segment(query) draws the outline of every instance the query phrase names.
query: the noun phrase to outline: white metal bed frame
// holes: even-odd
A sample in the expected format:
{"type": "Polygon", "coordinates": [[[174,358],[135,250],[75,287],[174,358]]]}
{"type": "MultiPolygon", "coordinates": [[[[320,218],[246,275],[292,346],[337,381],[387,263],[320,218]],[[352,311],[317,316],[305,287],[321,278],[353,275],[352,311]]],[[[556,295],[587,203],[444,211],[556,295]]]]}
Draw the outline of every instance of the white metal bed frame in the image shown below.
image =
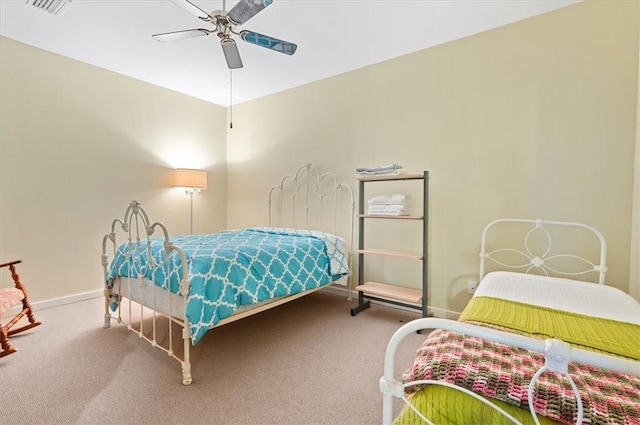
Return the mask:
{"type": "MultiPolygon", "coordinates": [[[[510,269],[524,269],[525,274],[537,269],[547,275],[551,272],[555,274],[575,276],[594,272],[598,272],[598,284],[604,284],[606,269],[606,241],[600,232],[593,227],[579,223],[537,220],[515,219],[498,219],[485,226],[482,235],[481,250],[480,281],[485,275],[486,259],[510,269]],[[557,254],[550,257],[551,245],[551,235],[544,226],[565,226],[582,228],[596,236],[600,244],[599,264],[595,264],[585,258],[571,254],[557,254]],[[506,223],[532,224],[534,227],[526,234],[524,243],[525,249],[504,248],[488,251],[486,246],[488,231],[497,225],[506,223]],[[589,267],[579,272],[563,272],[550,268],[546,263],[547,259],[562,257],[580,260],[589,267]],[[540,255],[535,255],[529,245],[529,239],[533,232],[543,231],[548,241],[548,248],[540,255]],[[513,252],[528,259],[524,264],[509,265],[497,260],[494,255],[506,251],[513,252]]],[[[535,423],[540,425],[534,409],[532,396],[535,384],[542,373],[548,370],[559,372],[566,377],[572,387],[578,406],[577,424],[582,424],[583,412],[582,402],[575,384],[568,372],[569,361],[575,361],[640,377],[640,362],[572,347],[568,344],[557,339],[537,339],[462,322],[447,319],[431,318],[422,318],[411,321],[399,328],[389,341],[385,354],[384,373],[379,384],[383,397],[383,424],[390,425],[393,420],[393,397],[401,399],[426,423],[432,425],[430,421],[409,402],[404,393],[404,388],[418,384],[428,384],[446,386],[466,393],[492,407],[513,423],[521,425],[519,421],[490,401],[466,389],[444,382],[432,380],[415,381],[404,384],[394,378],[395,353],[402,340],[409,335],[425,329],[442,329],[497,342],[541,353],[545,355],[545,365],[537,371],[530,383],[528,391],[529,409],[535,423]]]]}
{"type": "Polygon", "coordinates": [[[507,218],[495,220],[486,225],[482,234],[480,258],[480,267],[479,282],[485,276],[486,260],[490,260],[506,269],[515,270],[520,270],[526,273],[536,270],[543,272],[547,276],[551,273],[558,276],[567,277],[583,276],[593,272],[598,272],[598,283],[602,285],[605,281],[607,248],[604,236],[594,227],[580,223],[544,220],[540,219],[533,220],[529,219],[512,219],[507,218]],[[571,227],[583,229],[591,233],[598,239],[600,246],[599,264],[595,264],[582,256],[571,254],[561,254],[549,255],[552,248],[552,237],[546,227],[571,227]],[[512,248],[501,248],[487,252],[486,248],[488,235],[490,230],[501,224],[507,224],[514,223],[530,224],[534,226],[526,233],[524,241],[524,250],[512,248]],[[550,260],[560,258],[577,260],[587,267],[582,270],[570,272],[553,268],[547,263],[550,260]],[[547,241],[547,246],[542,253],[536,255],[534,250],[530,245],[530,238],[536,233],[543,233],[547,241]],[[524,258],[524,263],[516,264],[507,264],[497,259],[497,255],[505,252],[515,253],[524,258]]]}
{"type": "MultiPolygon", "coordinates": [[[[152,345],[164,351],[181,364],[183,385],[192,384],[190,353],[191,342],[188,319],[185,314],[190,287],[187,262],[184,252],[172,242],[166,226],[159,222],[151,222],[147,213],[139,202],[133,200],[127,208],[123,219],[113,219],[110,232],[103,237],[101,262],[103,267],[105,282],[105,301],[104,328],[109,328],[112,320],[125,324],[127,328],[152,345]],[[109,266],[108,246],[111,245],[114,259],[119,245],[116,234],[124,232],[127,244],[127,255],[134,255],[134,248],[140,246],[143,239],[148,239],[159,231],[164,239],[164,255],[162,264],[151,263],[153,268],[163,267],[171,255],[179,256],[182,266],[182,275],[186,277],[181,282],[179,296],[163,289],[145,279],[142,275],[137,278],[118,278],[111,290],[107,285],[109,266]],[[168,341],[165,348],[158,340],[159,319],[168,319],[168,341]],[[182,358],[176,352],[172,335],[173,325],[182,328],[181,336],[183,347],[182,358]],[[117,309],[113,314],[110,310],[111,296],[115,293],[120,297],[117,309]],[[151,320],[151,332],[145,332],[144,320],[151,320]],[[130,319],[135,308],[139,315],[135,322],[130,319]],[[146,296],[144,291],[151,291],[146,296]],[[123,307],[126,313],[123,318],[123,307]]],[[[320,173],[314,165],[306,163],[292,176],[285,176],[280,183],[269,190],[268,202],[270,227],[277,219],[280,226],[287,220],[284,214],[288,205],[293,217],[290,227],[324,231],[338,235],[340,217],[345,217],[346,225],[345,237],[349,251],[349,269],[351,270],[353,223],[355,215],[355,198],[350,186],[342,182],[333,173],[320,173]],[[303,211],[303,227],[297,227],[296,212],[303,211]],[[273,199],[279,193],[278,206],[274,208],[273,199]],[[325,224],[327,214],[332,225],[325,224]],[[347,199],[340,202],[340,195],[347,199]]],[[[218,323],[215,327],[221,326],[297,299],[322,288],[317,288],[242,309],[218,323]]],[[[334,283],[346,284],[351,295],[350,270],[349,275],[334,283]]],[[[147,251],[151,249],[147,243],[147,251]]]]}

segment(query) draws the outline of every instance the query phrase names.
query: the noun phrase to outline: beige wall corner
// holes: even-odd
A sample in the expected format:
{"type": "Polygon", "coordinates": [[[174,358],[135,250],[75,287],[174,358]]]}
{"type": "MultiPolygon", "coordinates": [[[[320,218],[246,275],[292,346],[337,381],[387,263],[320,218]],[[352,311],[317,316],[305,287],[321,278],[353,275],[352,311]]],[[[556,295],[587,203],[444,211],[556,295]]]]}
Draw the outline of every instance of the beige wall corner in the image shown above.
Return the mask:
{"type": "MultiPolygon", "coordinates": [[[[208,188],[194,199],[194,232],[212,232],[225,226],[226,169],[225,108],[29,46],[0,36],[0,204],[0,260],[23,259],[19,274],[28,288],[32,302],[50,300],[102,289],[104,277],[100,261],[102,237],[109,232],[114,219],[123,217],[126,208],[133,199],[141,202],[149,214],[150,220],[163,222],[172,234],[189,233],[189,198],[183,191],[172,186],[173,168],[201,168],[208,172],[208,188]]],[[[10,285],[10,275],[2,271],[0,286],[10,285]]]]}
{"type": "MultiPolygon", "coordinates": [[[[630,273],[629,292],[636,300],[640,301],[640,60],[638,66],[638,87],[636,129],[635,164],[633,200],[632,225],[632,233],[630,259],[630,273]]],[[[640,51],[640,18],[639,21],[638,26],[639,48],[640,51]]],[[[638,13],[640,17],[640,7],[638,7],[638,13]]]]}
{"type": "MultiPolygon", "coordinates": [[[[256,100],[234,106],[234,127],[227,135],[227,207],[228,227],[264,224],[264,198],[271,182],[308,160],[324,171],[334,171],[356,190],[355,167],[399,163],[409,172],[431,171],[429,232],[430,305],[441,310],[461,311],[468,301],[467,282],[477,277],[479,244],[483,225],[499,217],[519,217],[581,222],[600,229],[608,242],[608,284],[629,291],[632,197],[635,192],[637,216],[638,185],[634,186],[634,170],[638,173],[636,119],[638,67],[638,4],[625,1],[591,2],[587,1],[520,22],[256,100]]],[[[390,261],[368,271],[381,281],[409,286],[415,285],[413,263],[396,270],[390,261]]],[[[419,232],[406,236],[389,227],[385,246],[377,246],[370,237],[371,248],[395,249],[389,244],[405,242],[406,250],[420,246],[419,232]]],[[[393,186],[388,191],[405,189],[393,186]]]]}

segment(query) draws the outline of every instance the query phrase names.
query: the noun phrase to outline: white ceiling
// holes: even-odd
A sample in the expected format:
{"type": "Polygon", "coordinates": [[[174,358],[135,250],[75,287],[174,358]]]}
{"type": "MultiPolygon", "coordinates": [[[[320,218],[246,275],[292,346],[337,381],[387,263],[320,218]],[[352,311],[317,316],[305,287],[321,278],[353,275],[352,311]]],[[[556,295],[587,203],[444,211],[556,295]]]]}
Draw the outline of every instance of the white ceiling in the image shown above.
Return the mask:
{"type": "MultiPolygon", "coordinates": [[[[349,71],[543,13],[578,2],[574,0],[275,0],[272,4],[238,29],[248,29],[298,44],[298,50],[292,57],[237,40],[244,68],[233,71],[233,103],[236,104],[349,71]]],[[[159,0],[73,0],[59,16],[41,11],[21,0],[0,0],[0,35],[93,65],[225,106],[230,104],[230,76],[218,39],[215,35],[166,43],[160,43],[151,38],[152,34],[195,28],[213,28],[169,1],[159,0]]],[[[222,0],[191,0],[206,12],[222,9],[222,0]]],[[[237,1],[229,0],[226,5],[228,11],[237,1]]]]}

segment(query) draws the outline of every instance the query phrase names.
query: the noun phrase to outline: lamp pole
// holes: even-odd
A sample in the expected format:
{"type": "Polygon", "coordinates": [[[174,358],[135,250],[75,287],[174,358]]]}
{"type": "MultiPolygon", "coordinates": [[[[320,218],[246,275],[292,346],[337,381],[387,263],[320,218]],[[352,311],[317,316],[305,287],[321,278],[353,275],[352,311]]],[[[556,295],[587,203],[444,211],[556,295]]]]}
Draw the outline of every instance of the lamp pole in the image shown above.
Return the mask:
{"type": "Polygon", "coordinates": [[[190,234],[193,234],[193,196],[195,191],[192,190],[188,192],[188,193],[190,197],[190,234]]]}
{"type": "Polygon", "coordinates": [[[190,234],[193,234],[193,198],[194,194],[200,193],[203,189],[207,189],[207,176],[205,170],[187,169],[176,169],[175,173],[174,186],[183,187],[186,193],[190,198],[190,203],[189,224],[190,234]]]}

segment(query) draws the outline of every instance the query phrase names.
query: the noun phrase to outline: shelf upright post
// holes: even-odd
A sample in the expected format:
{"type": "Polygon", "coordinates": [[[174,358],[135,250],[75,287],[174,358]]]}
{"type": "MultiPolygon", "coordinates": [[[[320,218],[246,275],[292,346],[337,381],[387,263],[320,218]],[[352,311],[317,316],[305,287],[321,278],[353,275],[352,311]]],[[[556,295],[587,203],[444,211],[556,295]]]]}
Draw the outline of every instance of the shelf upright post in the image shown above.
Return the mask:
{"type": "MultiPolygon", "coordinates": [[[[365,208],[365,181],[361,178],[359,181],[359,192],[358,196],[359,200],[359,204],[358,215],[359,215],[358,254],[358,285],[362,285],[364,281],[364,254],[361,252],[364,248],[364,242],[365,208]]],[[[351,315],[354,316],[361,311],[370,307],[370,301],[366,300],[362,291],[358,291],[358,305],[351,309],[351,315]]]]}
{"type": "Polygon", "coordinates": [[[425,170],[423,180],[423,221],[422,226],[423,230],[422,241],[423,246],[422,249],[423,254],[422,269],[422,290],[423,294],[422,299],[422,317],[427,317],[431,315],[428,312],[428,262],[429,257],[428,252],[428,238],[429,234],[428,230],[429,218],[428,220],[429,208],[429,171],[425,170]]]}

